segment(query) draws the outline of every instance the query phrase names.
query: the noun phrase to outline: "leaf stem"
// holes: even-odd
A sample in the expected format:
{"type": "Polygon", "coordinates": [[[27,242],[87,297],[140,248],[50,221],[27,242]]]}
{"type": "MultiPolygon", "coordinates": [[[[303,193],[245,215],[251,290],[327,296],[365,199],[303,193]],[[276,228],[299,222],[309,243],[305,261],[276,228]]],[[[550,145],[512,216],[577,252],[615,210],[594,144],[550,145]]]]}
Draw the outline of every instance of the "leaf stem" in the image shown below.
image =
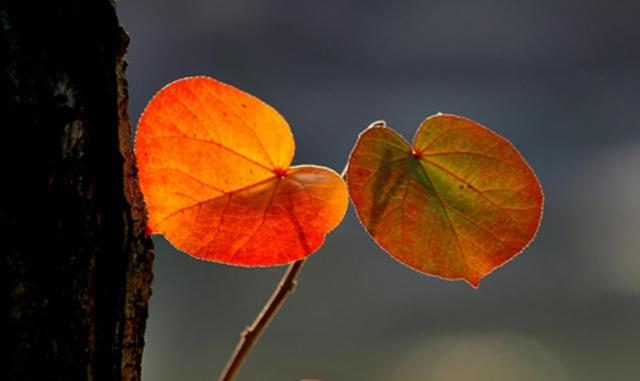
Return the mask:
{"type": "MultiPolygon", "coordinates": [[[[252,324],[245,328],[236,347],[219,378],[219,381],[232,381],[242,365],[244,361],[259,338],[268,326],[290,293],[293,292],[297,284],[297,278],[303,266],[307,259],[304,258],[289,265],[288,269],[283,275],[278,285],[265,305],[252,324]]],[[[348,164],[343,170],[340,176],[345,180],[348,164]]]]}
{"type": "Polygon", "coordinates": [[[252,348],[260,337],[288,296],[295,288],[297,283],[296,279],[307,259],[301,259],[289,265],[287,270],[282,277],[278,285],[272,295],[256,318],[253,323],[242,332],[240,339],[233,353],[230,357],[218,381],[229,381],[233,380],[252,348]]]}

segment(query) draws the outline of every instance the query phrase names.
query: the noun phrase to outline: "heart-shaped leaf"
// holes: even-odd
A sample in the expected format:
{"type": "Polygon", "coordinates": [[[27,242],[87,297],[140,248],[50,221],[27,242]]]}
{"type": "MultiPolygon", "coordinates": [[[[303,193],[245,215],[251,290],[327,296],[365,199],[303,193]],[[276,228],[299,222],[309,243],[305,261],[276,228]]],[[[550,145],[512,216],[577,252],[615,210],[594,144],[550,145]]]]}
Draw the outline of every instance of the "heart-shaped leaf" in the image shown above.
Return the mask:
{"type": "Polygon", "coordinates": [[[288,124],[278,112],[258,99],[233,87],[207,77],[190,77],[173,82],[157,93],[147,106],[138,125],[135,149],[141,187],[149,214],[148,226],[152,233],[162,233],[177,248],[200,259],[242,266],[267,266],[284,264],[306,257],[322,245],[325,235],[341,222],[347,208],[348,198],[345,183],[337,173],[325,167],[307,165],[290,167],[294,152],[294,140],[288,124]]]}
{"type": "Polygon", "coordinates": [[[349,192],[361,223],[378,244],[397,260],[415,270],[447,279],[464,279],[477,288],[480,279],[518,254],[531,242],[537,231],[541,220],[543,199],[542,189],[533,171],[512,144],[492,131],[470,120],[457,116],[439,114],[428,118],[422,123],[410,145],[397,133],[382,122],[375,123],[361,134],[350,156],[347,173],[349,192]]]}

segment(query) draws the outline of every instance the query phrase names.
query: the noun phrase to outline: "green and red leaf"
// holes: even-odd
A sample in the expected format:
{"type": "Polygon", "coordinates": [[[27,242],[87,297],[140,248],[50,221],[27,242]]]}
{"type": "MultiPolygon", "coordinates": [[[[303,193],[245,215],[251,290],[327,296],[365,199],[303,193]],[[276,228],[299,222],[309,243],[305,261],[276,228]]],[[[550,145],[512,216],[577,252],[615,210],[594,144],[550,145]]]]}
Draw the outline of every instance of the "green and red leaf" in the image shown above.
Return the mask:
{"type": "Polygon", "coordinates": [[[347,177],[350,195],[362,224],[375,241],[395,259],[417,271],[447,279],[464,279],[476,288],[480,279],[521,252],[534,238],[541,221],[543,201],[542,189],[533,171],[513,145],[497,134],[473,121],[457,116],[439,114],[428,118],[420,125],[411,145],[401,136],[382,122],[373,124],[360,135],[349,159],[347,177]]]}

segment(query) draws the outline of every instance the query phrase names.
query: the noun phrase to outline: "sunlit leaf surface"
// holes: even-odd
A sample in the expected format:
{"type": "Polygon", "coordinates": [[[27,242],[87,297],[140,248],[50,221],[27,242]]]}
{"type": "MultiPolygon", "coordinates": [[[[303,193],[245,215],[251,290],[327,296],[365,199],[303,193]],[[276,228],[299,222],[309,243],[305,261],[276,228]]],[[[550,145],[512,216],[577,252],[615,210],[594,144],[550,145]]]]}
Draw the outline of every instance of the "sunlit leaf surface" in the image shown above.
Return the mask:
{"type": "Polygon", "coordinates": [[[135,149],[141,187],[149,214],[148,226],[152,233],[161,233],[177,248],[200,259],[243,266],[267,266],[287,263],[306,257],[321,246],[327,233],[340,223],[346,210],[348,200],[345,182],[333,170],[324,167],[304,165],[290,167],[295,148],[292,134],[286,121],[278,112],[258,99],[233,87],[206,77],[190,77],[171,83],[156,94],[143,113],[138,126],[135,149]]]}
{"type": "Polygon", "coordinates": [[[470,120],[457,116],[439,114],[426,119],[419,128],[411,145],[401,136],[382,122],[375,123],[360,135],[350,157],[347,174],[350,195],[360,220],[374,240],[393,257],[414,270],[447,279],[464,279],[476,288],[480,279],[518,254],[530,243],[537,231],[541,220],[543,199],[542,189],[533,171],[512,144],[492,131],[470,120]]]}

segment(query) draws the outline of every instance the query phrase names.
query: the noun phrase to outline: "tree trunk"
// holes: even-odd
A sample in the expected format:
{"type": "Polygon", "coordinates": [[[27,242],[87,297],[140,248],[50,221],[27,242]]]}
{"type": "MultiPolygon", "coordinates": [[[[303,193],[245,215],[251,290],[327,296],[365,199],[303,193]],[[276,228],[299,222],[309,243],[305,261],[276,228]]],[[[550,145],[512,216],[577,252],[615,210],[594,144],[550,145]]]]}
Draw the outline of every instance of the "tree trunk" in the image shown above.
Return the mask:
{"type": "Polygon", "coordinates": [[[129,38],[119,25],[113,3],[107,0],[56,0],[47,2],[1,0],[0,5],[0,250],[0,348],[0,380],[139,380],[147,306],[151,290],[153,251],[151,241],[145,233],[145,212],[136,177],[131,144],[131,127],[128,115],[124,56],[129,38]]]}

